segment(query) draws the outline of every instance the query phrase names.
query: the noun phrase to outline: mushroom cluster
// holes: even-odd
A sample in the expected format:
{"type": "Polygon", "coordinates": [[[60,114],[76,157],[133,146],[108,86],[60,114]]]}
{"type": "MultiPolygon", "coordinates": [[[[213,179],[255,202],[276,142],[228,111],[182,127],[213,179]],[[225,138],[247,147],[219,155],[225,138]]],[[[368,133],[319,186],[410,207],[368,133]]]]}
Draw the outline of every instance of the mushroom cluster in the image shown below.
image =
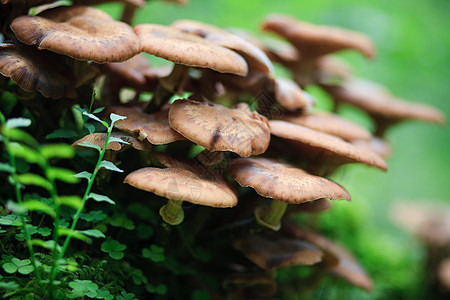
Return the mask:
{"type": "MultiPolygon", "coordinates": [[[[149,207],[159,206],[161,218],[170,225],[192,228],[198,244],[218,250],[216,275],[223,279],[223,290],[234,299],[271,296],[276,292],[275,269],[296,265],[315,265],[319,271],[327,271],[365,290],[372,290],[372,280],[347,249],[292,221],[294,214],[317,212],[331,208],[330,200],[344,199],[350,201],[350,194],[345,188],[329,178],[342,164],[359,163],[386,171],[390,147],[383,138],[387,128],[401,120],[412,119],[443,123],[444,116],[434,108],[397,99],[382,87],[353,77],[346,66],[337,65],[330,55],[341,50],[355,50],[372,59],[376,49],[368,36],[343,29],[310,24],[282,15],[271,15],[264,20],[262,28],[285,38],[287,49],[266,45],[255,38],[192,20],[178,20],[171,25],[145,24],[131,26],[134,10],[144,4],[138,1],[126,1],[122,21],[113,20],[108,14],[86,5],[104,1],[75,1],[73,6],[45,7],[46,1],[9,1],[1,3],[3,40],[0,46],[0,73],[15,83],[14,90],[24,100],[36,97],[36,91],[46,98],[67,99],[67,106],[86,104],[86,97],[79,97],[97,86],[101,93],[95,106],[105,106],[104,116],[114,113],[127,118],[115,123],[115,136],[141,152],[140,166],[129,172],[122,181],[143,193],[130,188],[130,194],[149,198],[149,207]],[[374,133],[331,112],[320,112],[314,109],[315,100],[302,89],[315,84],[330,94],[338,106],[344,102],[365,110],[377,125],[374,133]],[[151,67],[146,58],[146,53],[174,63],[169,69],[151,67]],[[292,79],[275,77],[273,63],[292,71],[292,79]],[[126,99],[121,92],[128,87],[135,92],[133,99],[126,99]],[[39,6],[41,11],[36,15],[28,15],[29,8],[39,6]],[[150,101],[141,101],[143,92],[151,92],[150,101]],[[226,250],[234,254],[221,256],[226,250]]],[[[73,143],[82,148],[84,140],[104,146],[104,135],[93,133],[73,143]]],[[[113,163],[126,147],[116,142],[107,147],[113,163]]],[[[33,105],[31,111],[39,116],[39,105],[33,105]]],[[[203,269],[211,270],[212,262],[203,269]]]]}

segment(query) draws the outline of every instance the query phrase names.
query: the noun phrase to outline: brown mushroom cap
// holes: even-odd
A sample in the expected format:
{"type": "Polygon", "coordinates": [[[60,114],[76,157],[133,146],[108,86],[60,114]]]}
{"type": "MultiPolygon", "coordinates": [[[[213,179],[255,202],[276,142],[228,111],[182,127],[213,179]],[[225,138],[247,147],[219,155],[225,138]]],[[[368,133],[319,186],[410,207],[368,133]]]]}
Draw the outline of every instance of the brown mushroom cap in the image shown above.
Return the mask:
{"type": "MultiPolygon", "coordinates": [[[[146,141],[141,141],[130,135],[117,133],[112,133],[110,137],[118,138],[129,144],[112,141],[108,145],[106,150],[121,151],[124,147],[131,146],[137,150],[146,151],[151,151],[151,145],[146,141]]],[[[86,147],[80,144],[84,142],[90,142],[99,146],[103,149],[106,141],[107,133],[94,133],[87,135],[73,143],[72,146],[83,150],[86,147]]]]}
{"type": "Polygon", "coordinates": [[[273,160],[261,158],[239,158],[232,161],[229,165],[229,172],[232,178],[238,182],[242,187],[251,187],[259,194],[267,198],[272,198],[281,201],[293,204],[302,203],[323,198],[328,198],[332,200],[343,199],[351,200],[350,196],[346,190],[338,184],[332,181],[322,177],[311,175],[304,171],[291,165],[277,162],[273,160]]]}
{"type": "Polygon", "coordinates": [[[308,112],[315,102],[313,98],[306,93],[293,81],[289,79],[285,78],[275,78],[275,93],[276,101],[285,109],[291,112],[302,110],[302,112],[308,112]]]}
{"type": "Polygon", "coordinates": [[[199,36],[212,43],[228,48],[237,52],[243,57],[244,57],[247,62],[249,69],[254,71],[258,71],[268,75],[274,71],[273,66],[269,59],[262,50],[236,35],[215,26],[197,21],[189,20],[176,20],[171,26],[179,29],[185,32],[188,32],[199,36]]]}
{"type": "Polygon", "coordinates": [[[131,173],[125,178],[124,182],[138,188],[172,200],[178,200],[187,201],[196,204],[214,207],[232,207],[236,205],[238,200],[236,193],[225,177],[219,175],[200,165],[190,161],[175,160],[165,155],[159,155],[160,162],[168,168],[163,169],[151,167],[140,169],[131,173]]]}
{"type": "Polygon", "coordinates": [[[391,156],[392,152],[392,149],[388,142],[378,137],[374,137],[369,140],[355,140],[351,142],[354,145],[362,149],[368,149],[376,153],[383,158],[387,158],[391,156]]]}
{"type": "Polygon", "coordinates": [[[314,232],[304,229],[292,224],[283,224],[283,230],[288,236],[300,239],[308,242],[320,248],[324,253],[324,267],[331,271],[335,275],[347,281],[351,284],[370,292],[373,288],[373,282],[369,276],[354,256],[354,255],[342,246],[337,244],[314,232]]]}
{"type": "Polygon", "coordinates": [[[366,35],[356,32],[341,28],[329,26],[322,26],[300,21],[288,16],[279,14],[273,14],[265,18],[263,25],[263,30],[267,31],[271,31],[285,38],[300,50],[301,55],[317,57],[334,52],[347,49],[353,49],[358,51],[369,58],[375,56],[375,49],[373,43],[366,35]]]}
{"type": "Polygon", "coordinates": [[[166,59],[175,63],[193,67],[208,68],[221,73],[231,73],[243,76],[247,74],[248,68],[244,59],[236,53],[228,49],[209,42],[196,35],[184,32],[176,28],[153,24],[142,24],[134,27],[134,31],[138,36],[142,45],[141,50],[152,55],[166,59]]]}
{"type": "Polygon", "coordinates": [[[260,115],[256,112],[251,112],[247,104],[241,103],[231,109],[221,105],[208,102],[200,102],[187,99],[176,100],[171,106],[169,113],[169,118],[170,126],[185,137],[210,151],[232,151],[243,157],[264,153],[268,146],[270,141],[270,134],[266,118],[260,115]]]}
{"type": "Polygon", "coordinates": [[[115,21],[106,13],[100,10],[94,8],[81,6],[64,6],[47,10],[36,16],[22,16],[15,19],[11,24],[11,28],[18,39],[22,42],[29,45],[36,45],[39,50],[45,49],[80,60],[87,60],[100,63],[109,62],[117,62],[124,61],[139,53],[140,49],[139,39],[134,33],[131,27],[122,22],[115,21]]]}
{"type": "Polygon", "coordinates": [[[410,102],[395,97],[385,88],[373,82],[366,80],[354,78],[349,78],[341,85],[324,85],[325,90],[337,101],[351,104],[365,111],[372,116],[376,118],[380,117],[388,120],[397,121],[407,119],[413,119],[443,124],[445,123],[445,117],[442,112],[426,104],[410,102]]]}
{"type": "Polygon", "coordinates": [[[275,120],[271,120],[269,123],[270,129],[272,134],[291,141],[308,150],[305,154],[317,155],[321,154],[328,155],[335,158],[336,162],[340,163],[353,162],[360,162],[370,166],[374,166],[383,170],[387,170],[387,164],[378,154],[368,149],[360,148],[345,141],[338,137],[317,131],[298,125],[283,121],[275,120]],[[324,153],[319,153],[317,149],[321,149],[324,153]]]}
{"type": "Polygon", "coordinates": [[[323,253],[315,247],[308,243],[299,240],[273,236],[268,237],[261,235],[252,234],[235,240],[233,242],[233,247],[241,252],[251,261],[263,269],[268,270],[290,266],[299,265],[312,265],[320,262],[323,253]]]}
{"type": "Polygon", "coordinates": [[[34,48],[23,45],[11,46],[4,45],[3,47],[0,47],[0,74],[6,77],[10,77],[12,81],[16,83],[24,90],[29,92],[37,90],[45,97],[49,97],[57,99],[63,97],[76,98],[75,81],[71,75],[71,71],[61,58],[61,57],[53,53],[45,51],[38,51],[34,48]]]}
{"type": "Polygon", "coordinates": [[[286,114],[279,117],[280,119],[291,123],[296,124],[318,131],[337,136],[347,141],[358,140],[362,140],[366,141],[370,140],[372,136],[370,132],[357,124],[335,114],[320,112],[315,112],[308,114],[286,114]]]}
{"type": "Polygon", "coordinates": [[[170,127],[168,119],[168,110],[166,109],[150,114],[144,113],[140,107],[125,107],[115,106],[107,109],[105,113],[109,114],[112,113],[127,117],[126,119],[115,122],[114,127],[120,130],[137,135],[139,140],[147,139],[150,143],[155,145],[166,144],[179,140],[184,140],[185,138],[170,127]]]}

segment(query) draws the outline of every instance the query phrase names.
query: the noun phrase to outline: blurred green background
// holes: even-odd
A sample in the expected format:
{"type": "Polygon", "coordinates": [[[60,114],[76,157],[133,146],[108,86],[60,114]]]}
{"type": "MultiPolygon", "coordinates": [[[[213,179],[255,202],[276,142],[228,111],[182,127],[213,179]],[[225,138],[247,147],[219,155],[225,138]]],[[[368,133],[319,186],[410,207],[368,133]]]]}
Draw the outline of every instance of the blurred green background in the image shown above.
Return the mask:
{"type": "MultiPolygon", "coordinates": [[[[319,24],[335,25],[364,32],[374,40],[379,54],[373,61],[367,61],[357,53],[348,52],[338,54],[352,64],[355,74],[383,84],[399,97],[413,101],[425,102],[442,110],[448,119],[450,115],[449,85],[450,81],[450,0],[394,0],[363,1],[353,0],[275,1],[271,0],[191,0],[187,6],[178,6],[159,1],[150,1],[145,8],[137,12],[136,23],[152,23],[171,24],[175,19],[185,18],[198,20],[224,27],[244,28],[262,36],[258,26],[265,15],[276,12],[289,14],[297,18],[319,24]]],[[[426,292],[423,282],[426,275],[421,272],[424,253],[422,246],[411,237],[393,225],[389,217],[390,206],[397,200],[418,201],[446,201],[450,204],[450,127],[416,122],[407,122],[396,126],[389,131],[387,137],[393,148],[393,155],[388,160],[389,169],[387,173],[355,164],[344,168],[333,178],[349,190],[353,199],[352,203],[336,202],[332,211],[322,216],[323,230],[337,240],[341,241],[355,252],[375,281],[375,289],[370,295],[333,279],[325,282],[311,297],[317,299],[422,299],[426,292]]],[[[342,114],[370,128],[371,124],[366,116],[354,109],[345,109],[342,114]]],[[[331,101],[317,89],[311,89],[312,93],[318,98],[320,108],[328,108],[331,101]]],[[[121,6],[119,4],[105,8],[115,17],[119,17],[121,6]]],[[[295,293],[291,293],[284,297],[296,299],[295,293]]],[[[297,271],[287,269],[286,274],[297,271]]]]}

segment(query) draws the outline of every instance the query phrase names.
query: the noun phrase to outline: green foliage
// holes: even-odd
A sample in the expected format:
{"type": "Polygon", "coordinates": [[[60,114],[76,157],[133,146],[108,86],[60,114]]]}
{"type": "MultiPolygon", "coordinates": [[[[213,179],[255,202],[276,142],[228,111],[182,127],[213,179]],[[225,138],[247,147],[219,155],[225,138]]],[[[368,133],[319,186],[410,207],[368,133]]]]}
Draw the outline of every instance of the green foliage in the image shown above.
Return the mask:
{"type": "Polygon", "coordinates": [[[116,260],[121,260],[124,256],[124,255],[123,251],[127,248],[126,245],[122,244],[115,240],[111,239],[102,243],[101,248],[102,251],[109,254],[110,257],[116,260]]]}

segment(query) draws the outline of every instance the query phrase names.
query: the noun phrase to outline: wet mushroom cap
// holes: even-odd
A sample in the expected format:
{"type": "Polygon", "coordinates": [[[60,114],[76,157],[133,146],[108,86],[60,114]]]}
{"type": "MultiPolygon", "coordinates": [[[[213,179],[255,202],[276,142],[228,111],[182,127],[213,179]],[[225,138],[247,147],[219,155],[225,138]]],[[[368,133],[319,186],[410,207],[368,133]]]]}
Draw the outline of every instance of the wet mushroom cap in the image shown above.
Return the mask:
{"type": "Polygon", "coordinates": [[[338,184],[325,178],[309,174],[303,170],[288,164],[277,162],[273,160],[262,158],[239,158],[232,161],[229,165],[228,171],[232,178],[238,182],[243,187],[252,187],[258,194],[267,198],[271,198],[288,203],[295,204],[316,200],[322,198],[327,198],[332,200],[343,199],[351,200],[350,196],[346,190],[338,184]]]}
{"type": "Polygon", "coordinates": [[[325,153],[329,153],[335,156],[345,162],[360,162],[369,166],[373,166],[383,170],[387,170],[387,164],[378,154],[368,149],[361,148],[351,144],[336,136],[317,131],[295,124],[283,121],[275,120],[270,120],[269,124],[272,134],[279,137],[296,142],[309,148],[317,149],[322,149],[325,153]]]}
{"type": "Polygon", "coordinates": [[[329,113],[319,112],[314,112],[307,114],[286,114],[279,117],[282,120],[309,128],[318,131],[337,136],[347,141],[358,140],[363,140],[367,141],[371,139],[372,135],[368,130],[338,115],[329,113]]]}
{"type": "Polygon", "coordinates": [[[346,29],[336,27],[316,25],[309,23],[297,20],[289,16],[277,14],[267,16],[263,24],[263,30],[273,32],[283,37],[299,49],[301,55],[312,56],[320,56],[334,52],[347,49],[357,50],[368,58],[372,58],[375,54],[375,48],[372,42],[366,35],[346,29]]]}
{"type": "Polygon", "coordinates": [[[53,53],[45,51],[40,51],[28,46],[22,45],[15,47],[5,46],[0,48],[0,74],[6,77],[10,77],[12,81],[19,85],[24,90],[30,92],[36,90],[42,93],[43,97],[48,97],[56,99],[64,97],[72,98],[76,98],[75,81],[68,66],[64,62],[61,57],[53,53]]]}
{"type": "Polygon", "coordinates": [[[270,134],[266,118],[256,112],[251,112],[247,104],[241,103],[234,108],[230,109],[222,105],[209,102],[202,102],[186,99],[176,100],[171,106],[169,113],[169,118],[170,126],[175,130],[191,141],[211,151],[232,151],[242,157],[264,153],[268,146],[270,141],[270,134]]]}
{"type": "Polygon", "coordinates": [[[239,238],[233,241],[233,247],[241,252],[251,261],[263,269],[268,270],[290,266],[299,265],[312,265],[320,262],[323,254],[321,251],[314,246],[306,242],[301,241],[297,239],[292,239],[280,237],[267,237],[260,235],[254,234],[239,238]]]}
{"type": "Polygon", "coordinates": [[[112,113],[127,117],[126,119],[115,122],[114,127],[120,130],[137,135],[139,140],[147,139],[150,143],[155,145],[166,144],[176,141],[185,139],[184,137],[170,127],[168,119],[168,113],[167,108],[151,114],[144,113],[140,107],[125,107],[115,106],[107,109],[105,113],[109,114],[112,113]]]}
{"type": "Polygon", "coordinates": [[[39,50],[45,49],[54,52],[74,58],[78,60],[86,60],[100,63],[111,62],[118,62],[127,60],[140,52],[140,45],[139,40],[130,26],[122,22],[115,21],[106,13],[100,10],[94,8],[81,6],[64,6],[47,10],[36,16],[21,16],[13,20],[11,24],[11,28],[18,39],[22,42],[29,45],[36,45],[39,50]]]}
{"type": "Polygon", "coordinates": [[[268,75],[273,73],[274,69],[272,63],[262,50],[236,35],[220,28],[197,21],[189,20],[176,20],[171,26],[190,33],[195,34],[214,44],[222,46],[238,52],[247,62],[249,69],[254,71],[258,71],[268,75]]]}
{"type": "MultiPolygon", "coordinates": [[[[116,141],[110,141],[106,149],[108,150],[119,151],[125,147],[129,145],[138,150],[145,151],[151,151],[151,145],[146,141],[141,141],[133,136],[125,134],[115,133],[111,133],[110,137],[118,138],[122,140],[127,143],[123,143],[116,141]]],[[[72,146],[82,150],[85,146],[79,144],[85,142],[89,142],[95,144],[99,146],[103,149],[106,141],[107,133],[94,133],[87,135],[73,143],[72,146]]]]}
{"type": "Polygon", "coordinates": [[[207,68],[214,70],[221,73],[230,73],[243,76],[247,74],[248,68],[244,59],[239,55],[233,51],[207,41],[196,35],[184,32],[176,28],[155,24],[142,24],[134,27],[134,30],[141,42],[141,50],[152,55],[180,64],[192,67],[207,68]]]}
{"type": "Polygon", "coordinates": [[[191,203],[196,204],[214,207],[232,207],[236,205],[238,200],[236,193],[225,177],[214,173],[199,164],[191,161],[182,161],[166,157],[166,158],[159,161],[168,168],[158,168],[150,167],[140,169],[131,173],[123,181],[139,189],[144,190],[169,199],[187,201],[191,203]]]}
{"type": "Polygon", "coordinates": [[[381,117],[386,119],[395,120],[413,119],[443,124],[445,123],[445,117],[442,112],[426,104],[412,102],[403,100],[395,97],[385,88],[373,82],[366,80],[353,78],[344,81],[343,85],[324,85],[325,90],[337,101],[351,104],[365,111],[369,114],[375,117],[381,117]]]}

